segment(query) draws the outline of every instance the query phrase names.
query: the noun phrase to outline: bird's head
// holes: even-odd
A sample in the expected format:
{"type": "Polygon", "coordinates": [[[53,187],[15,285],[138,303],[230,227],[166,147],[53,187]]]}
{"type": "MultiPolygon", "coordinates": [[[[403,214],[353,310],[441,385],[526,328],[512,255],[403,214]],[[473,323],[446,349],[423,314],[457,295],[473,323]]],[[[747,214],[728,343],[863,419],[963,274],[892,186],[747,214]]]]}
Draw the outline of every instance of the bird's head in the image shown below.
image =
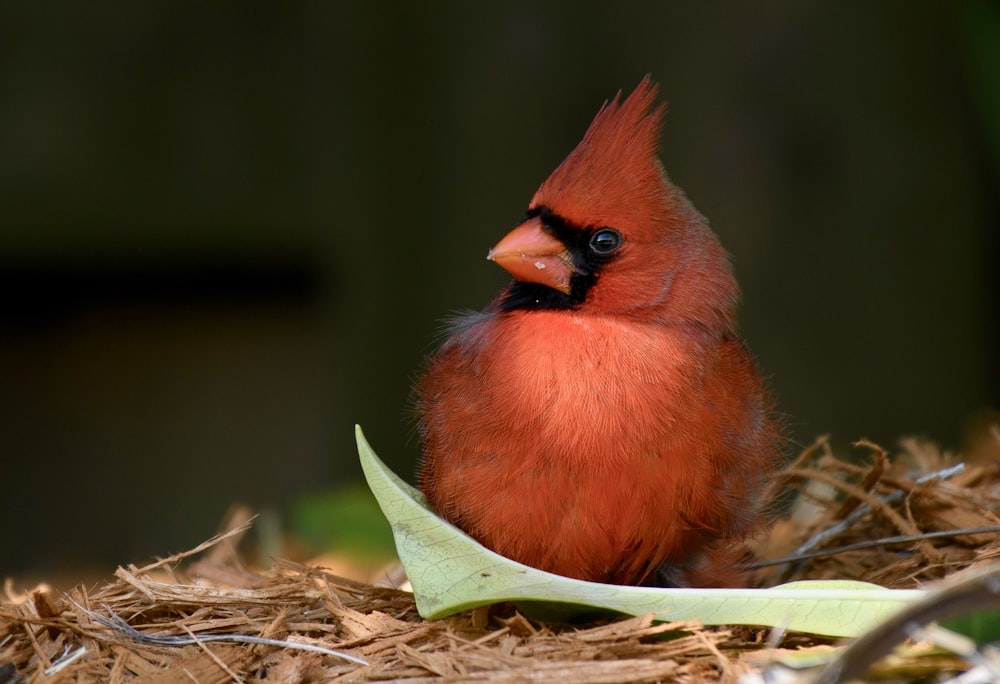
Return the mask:
{"type": "Polygon", "coordinates": [[[488,258],[509,271],[515,280],[498,299],[500,309],[575,309],[597,313],[631,315],[715,329],[731,327],[738,290],[727,257],[718,240],[681,191],[669,182],[657,157],[660,129],[666,106],[655,104],[658,86],[646,77],[629,97],[621,102],[621,93],[601,108],[582,140],[536,192],[529,205],[526,219],[489,251],[488,258]]]}

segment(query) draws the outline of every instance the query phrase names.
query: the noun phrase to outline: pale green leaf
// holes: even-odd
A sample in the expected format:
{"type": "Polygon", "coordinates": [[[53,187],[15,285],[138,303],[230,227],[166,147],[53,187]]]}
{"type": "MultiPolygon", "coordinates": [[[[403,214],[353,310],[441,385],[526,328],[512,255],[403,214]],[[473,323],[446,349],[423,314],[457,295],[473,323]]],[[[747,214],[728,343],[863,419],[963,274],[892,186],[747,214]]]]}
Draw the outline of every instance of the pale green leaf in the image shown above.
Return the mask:
{"type": "Polygon", "coordinates": [[[356,436],[360,458],[367,481],[393,530],[397,551],[412,585],[418,610],[424,618],[435,619],[480,606],[501,602],[516,602],[530,615],[540,602],[548,610],[558,607],[560,619],[606,610],[632,615],[652,613],[660,620],[673,621],[696,619],[707,625],[739,624],[778,627],[796,631],[833,636],[855,636],[924,595],[922,590],[892,590],[859,581],[817,581],[795,582],[768,589],[669,589],[609,585],[570,579],[525,566],[490,551],[431,511],[423,495],[389,470],[376,455],[357,426],[356,436]]]}

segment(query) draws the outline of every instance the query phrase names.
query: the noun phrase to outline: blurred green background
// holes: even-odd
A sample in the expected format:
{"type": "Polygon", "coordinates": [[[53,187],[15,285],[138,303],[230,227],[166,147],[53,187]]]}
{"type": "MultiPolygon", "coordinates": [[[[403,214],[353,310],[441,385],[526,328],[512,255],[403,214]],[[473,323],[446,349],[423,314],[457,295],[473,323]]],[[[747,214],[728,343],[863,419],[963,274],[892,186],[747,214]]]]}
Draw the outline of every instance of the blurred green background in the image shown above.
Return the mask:
{"type": "Polygon", "coordinates": [[[921,434],[960,448],[972,417],[999,405],[1000,11],[988,2],[774,2],[372,3],[32,2],[0,3],[0,454],[0,575],[104,567],[183,550],[209,536],[235,500],[297,521],[296,507],[358,479],[352,425],[359,421],[384,460],[411,480],[418,452],[406,406],[410,384],[448,312],[484,306],[506,275],[484,259],[487,249],[517,222],[536,187],[574,146],[603,101],[651,72],[670,105],[661,154],[671,178],[687,192],[730,250],[743,289],[742,330],[767,374],[798,442],[829,431],[840,445],[864,435],[890,445],[903,434],[921,434]]]}

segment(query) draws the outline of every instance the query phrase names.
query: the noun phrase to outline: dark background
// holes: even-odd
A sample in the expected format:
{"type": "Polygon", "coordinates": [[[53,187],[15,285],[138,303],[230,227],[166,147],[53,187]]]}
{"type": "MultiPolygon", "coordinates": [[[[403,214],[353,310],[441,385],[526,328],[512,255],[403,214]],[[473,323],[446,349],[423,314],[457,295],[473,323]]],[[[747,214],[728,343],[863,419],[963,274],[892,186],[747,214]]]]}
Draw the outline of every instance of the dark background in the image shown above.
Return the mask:
{"type": "Polygon", "coordinates": [[[235,500],[282,513],[295,499],[358,478],[352,426],[359,421],[380,455],[405,476],[412,476],[417,451],[406,409],[410,381],[449,311],[483,306],[506,277],[484,259],[487,249],[516,223],[536,187],[574,146],[603,100],[653,74],[670,106],[661,155],[672,178],[707,216],[732,256],[743,289],[742,330],[767,373],[798,442],[829,432],[840,447],[863,435],[892,446],[901,435],[920,434],[959,449],[977,415],[998,404],[1000,12],[987,2],[776,2],[371,3],[25,2],[0,3],[0,546],[0,575],[121,564],[188,548],[212,534],[224,512],[235,500]]]}

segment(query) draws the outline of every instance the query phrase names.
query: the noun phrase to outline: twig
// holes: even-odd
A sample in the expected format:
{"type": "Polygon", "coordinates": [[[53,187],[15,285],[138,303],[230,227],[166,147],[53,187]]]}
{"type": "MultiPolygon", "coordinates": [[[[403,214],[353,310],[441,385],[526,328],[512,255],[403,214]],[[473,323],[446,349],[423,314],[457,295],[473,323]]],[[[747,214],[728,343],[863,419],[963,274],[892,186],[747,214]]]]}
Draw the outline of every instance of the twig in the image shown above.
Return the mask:
{"type": "MultiPolygon", "coordinates": [[[[846,530],[871,510],[869,503],[864,503],[845,518],[836,524],[816,534],[797,548],[790,557],[804,556],[809,550],[846,530]]],[[[964,471],[964,463],[958,463],[953,466],[925,475],[914,481],[918,484],[923,484],[931,481],[948,479],[957,475],[964,471]]],[[[877,498],[884,505],[894,503],[905,496],[905,492],[896,490],[887,495],[877,498]]]]}
{"type": "MultiPolygon", "coordinates": [[[[854,443],[854,447],[866,447],[874,453],[873,463],[863,477],[859,487],[865,491],[870,492],[881,479],[887,469],[889,464],[887,452],[877,445],[866,440],[862,440],[854,443]]],[[[844,500],[834,516],[837,519],[843,519],[856,509],[862,502],[852,497],[844,500]]]]}
{"type": "Polygon", "coordinates": [[[240,677],[217,655],[213,652],[205,645],[203,640],[198,638],[186,625],[180,625],[193,641],[237,684],[245,684],[245,680],[240,677]]]}
{"type": "Polygon", "coordinates": [[[237,634],[209,634],[198,637],[179,635],[150,635],[136,630],[107,606],[104,607],[112,617],[107,617],[76,604],[79,609],[92,620],[123,635],[133,641],[152,646],[181,646],[213,641],[222,642],[257,644],[308,651],[336,657],[361,665],[369,665],[367,661],[344,652],[304,643],[237,634]]]}
{"type": "Polygon", "coordinates": [[[134,574],[142,574],[163,566],[176,563],[183,559],[197,554],[225,540],[238,535],[244,534],[252,525],[254,518],[250,518],[240,525],[224,533],[215,536],[199,545],[193,549],[173,555],[137,569],[133,567],[134,574]]]}
{"type": "Polygon", "coordinates": [[[821,448],[828,447],[829,435],[822,435],[800,453],[793,462],[784,468],[784,472],[777,473],[763,493],[761,500],[766,501],[774,501],[787,483],[795,479],[794,471],[808,462],[821,448]]]}
{"type": "Polygon", "coordinates": [[[700,630],[693,633],[704,648],[706,648],[715,658],[722,675],[722,680],[732,680],[734,676],[732,665],[732,661],[724,655],[714,643],[709,639],[704,631],[700,630]]]}
{"type": "Polygon", "coordinates": [[[49,676],[57,673],[81,657],[88,652],[86,647],[82,646],[70,652],[66,653],[49,667],[44,669],[44,675],[49,676]]]}
{"type": "Polygon", "coordinates": [[[914,535],[901,535],[865,541],[828,549],[824,549],[808,553],[791,555],[781,558],[758,561],[750,565],[751,569],[796,562],[834,555],[845,552],[859,550],[881,546],[908,543],[929,539],[934,539],[995,532],[1000,532],[1000,525],[927,532],[914,535]]]}
{"type": "Polygon", "coordinates": [[[30,641],[35,652],[41,661],[44,668],[47,669],[53,666],[52,662],[45,653],[38,642],[34,630],[30,629],[25,629],[25,633],[30,641]]]}

